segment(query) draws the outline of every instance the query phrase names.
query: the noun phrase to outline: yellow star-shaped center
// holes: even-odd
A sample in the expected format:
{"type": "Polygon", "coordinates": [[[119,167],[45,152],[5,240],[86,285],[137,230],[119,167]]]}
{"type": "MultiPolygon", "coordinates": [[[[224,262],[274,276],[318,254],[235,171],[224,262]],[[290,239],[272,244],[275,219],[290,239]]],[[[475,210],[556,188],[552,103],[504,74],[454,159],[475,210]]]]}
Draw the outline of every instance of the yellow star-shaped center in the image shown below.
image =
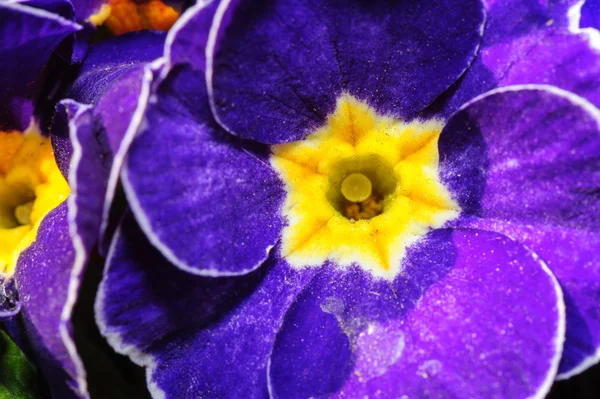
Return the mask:
{"type": "Polygon", "coordinates": [[[272,146],[271,164],[285,183],[287,195],[282,212],[288,223],[283,232],[281,253],[293,267],[318,266],[329,260],[343,267],[356,264],[378,277],[392,279],[401,271],[402,261],[408,247],[431,230],[458,216],[460,209],[445,186],[440,182],[438,171],[438,141],[442,128],[441,121],[435,120],[404,122],[378,114],[366,104],[345,93],[338,99],[336,108],[324,126],[300,141],[272,146]]]}

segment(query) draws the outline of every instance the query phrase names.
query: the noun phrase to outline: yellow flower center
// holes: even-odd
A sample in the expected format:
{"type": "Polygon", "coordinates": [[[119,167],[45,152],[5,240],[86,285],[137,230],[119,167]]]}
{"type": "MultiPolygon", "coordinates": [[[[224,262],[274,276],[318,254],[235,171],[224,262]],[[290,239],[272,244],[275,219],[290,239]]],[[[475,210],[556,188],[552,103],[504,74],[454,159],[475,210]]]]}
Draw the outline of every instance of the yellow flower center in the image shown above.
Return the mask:
{"type": "Polygon", "coordinates": [[[377,276],[391,279],[399,273],[407,247],[431,230],[458,216],[460,208],[440,181],[438,171],[438,140],[443,126],[438,120],[403,122],[378,114],[366,104],[345,93],[337,101],[336,109],[324,126],[300,141],[272,146],[271,163],[286,185],[287,197],[282,211],[289,224],[283,230],[282,254],[293,267],[318,266],[329,260],[344,267],[355,263],[377,276]]]}
{"type": "Polygon", "coordinates": [[[15,131],[0,132],[0,273],[11,275],[14,271],[18,257],[35,239],[39,225],[44,216],[66,199],[70,191],[67,183],[57,167],[49,138],[43,137],[34,127],[23,133],[15,131]]]}
{"type": "Polygon", "coordinates": [[[179,14],[175,9],[165,4],[160,0],[107,0],[107,3],[102,5],[101,9],[95,14],[88,19],[94,26],[105,26],[112,34],[117,35],[147,29],[166,31],[171,28],[178,18],[179,14]]]}

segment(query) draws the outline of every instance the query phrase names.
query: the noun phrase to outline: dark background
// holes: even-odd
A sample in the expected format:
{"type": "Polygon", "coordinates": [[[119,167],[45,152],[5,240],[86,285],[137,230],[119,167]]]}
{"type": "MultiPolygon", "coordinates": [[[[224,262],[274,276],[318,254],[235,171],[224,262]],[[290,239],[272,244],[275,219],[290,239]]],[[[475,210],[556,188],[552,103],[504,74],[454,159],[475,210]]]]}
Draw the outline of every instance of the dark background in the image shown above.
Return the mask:
{"type": "Polygon", "coordinates": [[[568,380],[556,382],[553,388],[547,398],[552,399],[600,399],[600,365],[596,365],[585,372],[568,380]]]}

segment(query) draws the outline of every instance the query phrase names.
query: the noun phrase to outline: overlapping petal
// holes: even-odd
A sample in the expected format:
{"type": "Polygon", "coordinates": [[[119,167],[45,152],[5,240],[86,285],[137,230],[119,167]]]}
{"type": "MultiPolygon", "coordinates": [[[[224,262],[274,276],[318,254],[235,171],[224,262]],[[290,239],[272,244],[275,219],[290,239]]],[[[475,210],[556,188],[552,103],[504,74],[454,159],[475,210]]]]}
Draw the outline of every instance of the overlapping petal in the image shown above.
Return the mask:
{"type": "Polygon", "coordinates": [[[46,378],[55,397],[65,398],[76,397],[83,398],[88,397],[85,370],[77,352],[73,335],[71,320],[89,254],[96,245],[101,218],[101,207],[105,189],[104,185],[108,159],[102,151],[108,151],[108,145],[99,139],[91,107],[71,101],[64,101],[61,105],[61,111],[70,117],[70,137],[74,150],[69,175],[71,193],[68,200],[49,213],[42,221],[35,241],[19,257],[15,278],[21,301],[22,316],[28,338],[34,349],[43,373],[46,378]],[[83,161],[83,147],[88,151],[83,161]]]}
{"type": "MultiPolygon", "coordinates": [[[[153,395],[163,397],[233,396],[248,397],[301,397],[327,395],[412,396],[439,395],[499,397],[542,397],[549,389],[560,359],[565,318],[561,292],[547,267],[529,249],[498,234],[468,230],[438,231],[410,251],[406,272],[392,283],[374,279],[358,269],[340,271],[330,264],[321,269],[293,270],[273,252],[283,223],[279,214],[284,192],[261,147],[228,136],[212,117],[233,134],[267,143],[297,140],[322,124],[344,91],[397,118],[410,118],[438,99],[429,112],[448,116],[464,102],[492,87],[525,82],[550,82],[599,103],[597,53],[586,36],[567,32],[566,6],[550,10],[540,1],[526,2],[522,19],[510,18],[513,2],[487,1],[487,9],[494,12],[481,56],[445,97],[438,98],[470,65],[479,44],[484,15],[480,2],[470,1],[460,9],[454,1],[393,4],[382,0],[361,8],[360,2],[278,1],[256,4],[241,0],[201,3],[180,22],[167,41],[164,70],[138,65],[160,56],[154,38],[146,51],[117,42],[101,51],[116,57],[91,56],[71,94],[96,106],[72,118],[82,156],[100,157],[99,162],[75,168],[74,176],[95,177],[93,183],[77,177],[83,196],[106,192],[103,203],[93,199],[79,207],[92,217],[89,226],[77,222],[87,233],[106,221],[122,160],[128,151],[122,178],[133,213],[125,218],[114,240],[97,305],[97,321],[113,347],[148,368],[148,382],[153,395]],[[217,17],[210,31],[206,27],[215,12],[217,17]],[[203,70],[208,72],[206,92],[203,70]],[[153,75],[160,78],[151,89],[153,75]]],[[[531,87],[490,94],[468,105],[452,118],[440,143],[443,177],[467,213],[460,225],[500,232],[525,242],[555,270],[566,292],[568,339],[560,370],[564,378],[596,361],[598,277],[597,192],[598,117],[594,106],[577,96],[553,88],[531,87]]]]}
{"type": "Polygon", "coordinates": [[[96,303],[96,317],[101,330],[115,350],[128,356],[137,363],[148,367],[147,375],[150,391],[157,397],[173,398],[224,397],[267,398],[267,361],[275,335],[284,313],[296,294],[308,281],[313,274],[296,272],[273,254],[260,269],[244,276],[220,278],[193,276],[172,266],[148,241],[131,216],[127,215],[115,236],[96,303]]]}
{"type": "Polygon", "coordinates": [[[408,252],[404,274],[392,283],[374,279],[359,269],[350,272],[324,268],[302,291],[286,315],[270,359],[269,377],[271,398],[335,397],[476,397],[544,397],[551,386],[561,353],[564,330],[564,311],[561,292],[555,279],[539,259],[520,244],[498,234],[474,230],[437,230],[408,252]]]}
{"type": "Polygon", "coordinates": [[[169,66],[180,64],[188,64],[199,70],[205,71],[206,65],[206,47],[213,18],[219,4],[218,0],[208,0],[199,2],[185,13],[172,28],[169,33],[165,47],[165,57],[169,66]]]}
{"type": "Polygon", "coordinates": [[[16,3],[10,3],[2,2],[0,6],[0,36],[0,85],[3,93],[0,97],[0,129],[10,129],[25,130],[30,124],[35,105],[35,101],[43,83],[41,78],[44,68],[53,52],[66,37],[81,29],[80,26],[55,14],[16,3]]]}
{"type": "MultiPolygon", "coordinates": [[[[91,61],[94,68],[84,68],[89,85],[84,85],[88,90],[93,86],[91,76],[95,72],[100,76],[102,69],[111,69],[112,84],[108,87],[100,82],[94,89],[105,96],[89,97],[98,102],[96,108],[70,100],[63,101],[59,106],[53,132],[54,146],[60,167],[68,176],[71,193],[67,204],[62,205],[47,216],[40,227],[36,240],[22,255],[17,266],[16,279],[22,303],[22,312],[29,338],[40,357],[39,361],[46,378],[50,381],[55,397],[88,397],[84,368],[78,356],[71,329],[71,317],[77,298],[82,276],[90,253],[97,243],[103,214],[104,199],[106,194],[110,169],[114,164],[109,137],[118,145],[130,121],[138,104],[139,93],[130,89],[141,86],[140,75],[134,73],[145,68],[138,66],[144,58],[153,56],[151,46],[141,46],[133,58],[135,62],[118,63],[118,56],[104,62],[97,51],[91,61]],[[108,108],[105,97],[110,97],[119,108],[113,111],[112,116],[118,115],[125,121],[116,125],[116,118],[110,124],[110,129],[105,129],[102,123],[108,108]],[[115,87],[117,81],[129,90],[129,97],[121,95],[115,87]],[[127,98],[133,106],[127,107],[127,98]]],[[[160,50],[162,46],[162,38],[152,42],[160,50]]],[[[147,37],[144,33],[132,37],[147,37]]],[[[140,44],[148,44],[142,38],[140,44]]],[[[92,91],[83,92],[84,96],[92,91]]]]}
{"type": "MultiPolygon", "coordinates": [[[[75,184],[91,184],[85,180],[92,180],[95,185],[95,197],[86,204],[91,212],[102,217],[99,226],[100,248],[103,253],[111,239],[105,240],[105,235],[111,233],[109,227],[111,205],[114,197],[124,157],[141,121],[149,96],[155,66],[148,63],[160,56],[165,38],[164,34],[153,32],[138,32],[111,39],[91,48],[89,57],[82,66],[83,74],[74,82],[69,90],[69,95],[80,101],[91,102],[88,113],[91,119],[87,122],[88,140],[80,141],[80,148],[82,159],[97,159],[99,164],[95,165],[87,172],[72,177],[75,184]]],[[[59,109],[55,117],[52,139],[57,161],[64,175],[72,162],[72,133],[77,130],[77,122],[73,120],[74,112],[70,117],[59,109]]],[[[84,106],[72,100],[64,100],[69,104],[79,107],[84,106]]]]}
{"type": "Polygon", "coordinates": [[[448,117],[466,102],[483,93],[495,88],[519,84],[550,84],[575,93],[586,98],[597,106],[600,105],[600,46],[592,33],[579,30],[576,12],[582,3],[575,1],[545,4],[536,0],[520,1],[487,1],[486,11],[488,16],[480,51],[476,59],[462,78],[427,111],[427,115],[441,115],[448,117]]]}
{"type": "Polygon", "coordinates": [[[518,243],[497,234],[472,230],[439,230],[428,237],[424,244],[411,250],[404,275],[392,283],[375,279],[359,269],[343,271],[331,266],[295,271],[273,255],[261,269],[245,276],[223,279],[192,277],[172,267],[147,241],[130,216],[125,219],[113,244],[96,308],[99,325],[113,347],[148,368],[148,383],[154,395],[182,398],[206,395],[256,397],[283,397],[304,397],[331,394],[355,394],[391,396],[432,394],[462,396],[543,396],[550,387],[560,356],[564,331],[564,312],[560,288],[543,263],[518,243]],[[507,377],[516,382],[507,387],[504,382],[507,377]]]}
{"type": "Polygon", "coordinates": [[[457,79],[466,69],[475,55],[483,31],[484,15],[483,6],[479,1],[397,2],[385,0],[365,3],[357,1],[317,1],[301,2],[284,0],[256,3],[249,1],[223,1],[216,12],[208,44],[207,81],[215,116],[226,129],[234,134],[266,143],[276,143],[301,139],[324,122],[335,106],[336,100],[344,91],[364,101],[381,113],[403,118],[411,116],[428,105],[457,79]]]}
{"type": "Polygon", "coordinates": [[[69,199],[70,219],[74,229],[73,233],[74,239],[78,241],[76,245],[80,245],[85,252],[90,252],[97,242],[99,228],[101,221],[103,198],[106,188],[106,179],[112,158],[108,154],[108,144],[102,131],[97,130],[91,106],[83,105],[70,100],[64,100],[59,106],[65,109],[60,111],[68,113],[70,121],[70,141],[74,148],[69,175],[71,194],[69,199]]]}
{"type": "Polygon", "coordinates": [[[37,356],[37,360],[46,379],[51,382],[50,388],[54,397],[63,398],[88,397],[84,369],[75,347],[70,319],[83,270],[84,254],[75,249],[69,233],[67,203],[64,202],[45,217],[39,229],[35,242],[20,255],[15,277],[22,307],[21,313],[29,340],[37,356]]]}
{"type": "Polygon", "coordinates": [[[102,151],[109,147],[102,144],[97,136],[91,107],[71,101],[65,101],[60,107],[62,112],[70,118],[70,137],[74,150],[68,178],[71,189],[69,199],[44,217],[35,240],[19,257],[15,278],[21,301],[22,315],[27,335],[35,352],[42,371],[50,386],[53,396],[63,398],[77,397],[82,398],[88,397],[85,370],[77,352],[73,335],[71,320],[89,254],[96,244],[101,213],[97,211],[104,194],[103,178],[107,165],[103,163],[107,160],[102,151]],[[82,161],[82,148],[94,148],[96,152],[87,153],[88,158],[82,161]]]}
{"type": "Polygon", "coordinates": [[[600,265],[595,254],[599,252],[600,198],[597,191],[600,186],[600,111],[585,100],[571,93],[547,86],[525,86],[498,89],[475,100],[452,117],[440,138],[441,174],[468,216],[459,222],[466,225],[498,231],[520,240],[541,256],[556,275],[564,289],[567,307],[567,338],[560,373],[566,377],[599,360],[600,330],[597,305],[600,292],[600,265]]]}
{"type": "MultiPolygon", "coordinates": [[[[103,197],[103,202],[100,213],[102,217],[99,234],[101,252],[106,253],[110,240],[110,236],[113,232],[117,222],[111,219],[111,209],[116,192],[125,156],[138,129],[143,120],[143,116],[150,94],[150,87],[153,81],[155,71],[153,65],[148,64],[125,72],[114,85],[110,87],[98,103],[94,111],[98,123],[103,126],[106,140],[110,149],[105,155],[111,159],[109,168],[104,175],[106,185],[103,197]]],[[[94,151],[92,146],[89,151],[94,151]]]]}
{"type": "Polygon", "coordinates": [[[101,42],[91,47],[84,63],[75,81],[67,91],[66,97],[85,104],[96,104],[104,95],[107,90],[122,76],[129,71],[139,68],[141,64],[153,61],[162,56],[165,34],[161,32],[147,31],[140,31],[118,36],[101,42]]]}
{"type": "Polygon", "coordinates": [[[173,69],[168,78],[162,82],[156,93],[158,101],[149,105],[144,122],[128,153],[123,174],[123,184],[133,212],[152,243],[175,265],[194,274],[218,276],[223,275],[244,274],[259,267],[277,241],[283,222],[279,212],[284,196],[284,189],[276,174],[269,166],[265,157],[231,138],[214,122],[208,104],[202,73],[188,67],[173,69]]]}

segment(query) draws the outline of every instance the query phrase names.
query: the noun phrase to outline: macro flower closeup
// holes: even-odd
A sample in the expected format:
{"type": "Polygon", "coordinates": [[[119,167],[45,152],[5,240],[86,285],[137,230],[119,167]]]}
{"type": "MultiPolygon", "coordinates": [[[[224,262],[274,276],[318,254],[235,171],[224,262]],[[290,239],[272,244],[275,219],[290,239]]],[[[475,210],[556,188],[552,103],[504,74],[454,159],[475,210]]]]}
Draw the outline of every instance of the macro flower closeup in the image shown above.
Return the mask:
{"type": "MultiPolygon", "coordinates": [[[[51,397],[111,397],[96,392],[96,360],[111,358],[112,350],[145,369],[147,390],[153,398],[545,398],[557,380],[570,379],[600,362],[600,77],[600,4],[596,1],[478,0],[306,0],[211,0],[171,7],[160,0],[70,2],[74,15],[51,17],[65,25],[82,26],[87,36],[71,31],[56,39],[54,58],[63,55],[65,73],[45,73],[41,100],[44,107],[40,133],[2,132],[0,233],[17,237],[23,225],[31,226],[0,260],[5,263],[0,293],[7,330],[18,344],[15,321],[22,321],[29,350],[51,397]],[[72,312],[94,297],[94,319],[108,354],[91,357],[72,312]],[[62,204],[46,205],[44,183],[62,178],[59,191],[62,204]],[[34,195],[18,189],[35,166],[42,174],[34,195]],[[94,286],[83,282],[100,261],[103,280],[94,286]],[[41,149],[26,151],[41,140],[41,149]]],[[[27,86],[20,83],[1,82],[15,92],[27,86]]],[[[47,33],[32,41],[46,50],[47,33]]],[[[15,58],[32,53],[15,45],[15,58]]],[[[109,363],[119,372],[123,359],[109,363]]]]}
{"type": "MultiPolygon", "coordinates": [[[[86,172],[103,170],[103,159],[98,155],[81,166],[68,160],[73,145],[77,146],[78,137],[62,139],[51,138],[52,123],[61,128],[60,117],[53,118],[55,100],[68,78],[67,68],[74,68],[87,51],[89,38],[84,32],[92,26],[82,20],[83,26],[75,22],[74,8],[84,6],[62,0],[39,2],[3,2],[0,6],[0,85],[3,94],[0,109],[0,315],[3,327],[21,348],[13,351],[24,351],[35,364],[39,374],[16,392],[6,380],[22,378],[19,368],[3,358],[1,393],[2,397],[88,397],[86,371],[75,343],[72,319],[84,270],[97,237],[96,222],[101,217],[93,211],[98,192],[93,184],[77,185],[75,180],[80,169],[86,172]]],[[[84,114],[66,104],[73,122],[86,123],[84,114]]],[[[5,349],[6,340],[2,346],[2,353],[13,353],[5,349]]]]}
{"type": "MultiPolygon", "coordinates": [[[[57,60],[61,57],[70,58],[72,46],[66,43],[75,33],[81,30],[81,26],[56,14],[19,3],[2,3],[0,7],[0,81],[3,95],[0,110],[0,284],[0,319],[8,331],[21,337],[20,341],[32,350],[38,368],[56,381],[46,390],[56,397],[85,391],[85,376],[74,346],[70,319],[74,304],[74,295],[78,286],[78,275],[86,256],[81,250],[79,263],[74,261],[75,251],[69,233],[69,223],[67,219],[67,198],[70,194],[70,188],[57,165],[44,117],[47,106],[48,91],[57,83],[48,77],[56,73],[57,60]]],[[[4,384],[15,369],[10,368],[3,357],[3,372],[2,396],[17,397],[4,384]]],[[[36,387],[26,386],[25,392],[38,391],[36,387]]],[[[78,217],[75,208],[71,216],[78,217]]]]}

